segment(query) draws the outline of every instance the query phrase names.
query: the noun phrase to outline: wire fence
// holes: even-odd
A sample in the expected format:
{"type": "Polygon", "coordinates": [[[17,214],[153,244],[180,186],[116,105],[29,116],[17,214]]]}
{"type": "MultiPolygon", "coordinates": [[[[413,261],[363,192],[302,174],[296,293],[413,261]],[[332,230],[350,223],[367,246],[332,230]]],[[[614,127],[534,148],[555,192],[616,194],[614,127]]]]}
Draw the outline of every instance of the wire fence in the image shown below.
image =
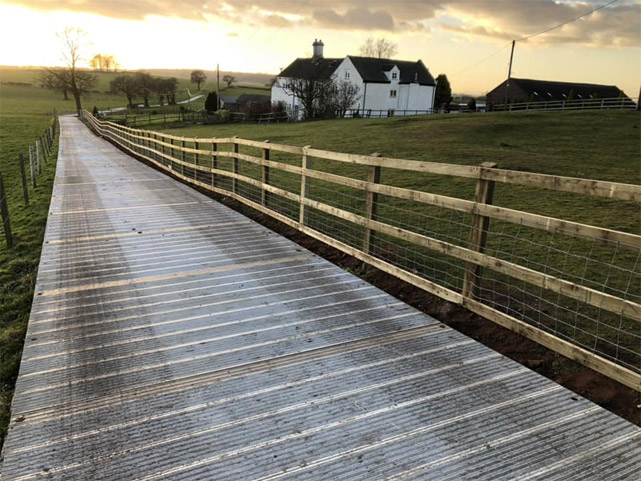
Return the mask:
{"type": "Polygon", "coordinates": [[[52,124],[35,140],[34,145],[29,146],[27,156],[21,153],[16,161],[19,165],[20,175],[7,178],[0,171],[0,216],[7,248],[12,248],[14,244],[14,238],[11,226],[11,210],[9,204],[11,199],[23,198],[25,207],[29,206],[29,188],[35,189],[38,183],[37,178],[42,172],[43,164],[49,161],[53,154],[52,150],[56,135],[58,114],[54,110],[52,124]]]}
{"type": "Polygon", "coordinates": [[[204,189],[236,199],[346,253],[521,334],[636,389],[641,389],[641,237],[638,232],[625,232],[527,211],[533,199],[546,194],[559,205],[581,206],[587,213],[599,209],[608,215],[640,218],[641,186],[610,182],[504,170],[488,163],[476,167],[347,154],[233,138],[193,139],[133,129],[97,120],[87,113],[84,120],[100,135],[179,178],[204,189]],[[433,190],[456,191],[457,197],[435,194],[433,190]],[[509,199],[510,207],[500,206],[497,198],[509,199]]]}

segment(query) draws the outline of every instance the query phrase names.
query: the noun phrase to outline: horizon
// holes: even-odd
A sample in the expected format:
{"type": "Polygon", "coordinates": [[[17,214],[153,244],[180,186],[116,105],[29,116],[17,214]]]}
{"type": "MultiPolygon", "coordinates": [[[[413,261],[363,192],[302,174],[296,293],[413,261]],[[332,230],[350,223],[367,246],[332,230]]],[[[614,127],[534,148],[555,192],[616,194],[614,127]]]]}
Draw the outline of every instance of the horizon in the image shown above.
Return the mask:
{"type": "Polygon", "coordinates": [[[485,95],[507,78],[511,39],[517,39],[543,31],[563,22],[568,24],[525,40],[517,41],[512,77],[564,82],[615,85],[631,97],[637,97],[641,78],[641,4],[634,0],[616,0],[605,7],[606,0],[505,0],[499,3],[486,0],[398,0],[390,13],[385,2],[374,0],[364,3],[359,0],[327,0],[322,10],[291,0],[241,0],[225,3],[214,0],[186,0],[184,11],[163,10],[164,2],[150,0],[123,8],[120,3],[108,0],[45,2],[34,0],[0,0],[0,13],[4,19],[0,42],[9,46],[24,35],[22,25],[30,25],[28,41],[18,49],[3,49],[0,53],[0,64],[10,67],[36,68],[61,65],[60,48],[56,33],[68,25],[82,27],[87,33],[86,60],[97,53],[114,55],[123,70],[199,70],[214,71],[219,63],[222,71],[275,76],[296,58],[311,57],[313,39],[324,39],[326,58],[358,54],[358,49],[368,37],[388,39],[398,45],[397,60],[422,60],[433,76],[446,74],[454,92],[477,96],[485,95]],[[597,10],[577,20],[569,21],[593,9],[597,10]],[[131,48],[137,40],[141,48],[131,48]]]}

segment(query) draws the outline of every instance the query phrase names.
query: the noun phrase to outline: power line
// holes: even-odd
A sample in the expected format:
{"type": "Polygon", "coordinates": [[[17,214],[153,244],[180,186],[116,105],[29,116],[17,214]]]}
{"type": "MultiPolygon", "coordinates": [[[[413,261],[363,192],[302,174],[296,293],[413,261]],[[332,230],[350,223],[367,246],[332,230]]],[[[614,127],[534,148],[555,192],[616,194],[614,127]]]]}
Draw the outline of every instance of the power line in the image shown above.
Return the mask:
{"type": "Polygon", "coordinates": [[[607,7],[617,2],[619,0],[612,0],[612,1],[591,10],[579,16],[566,21],[562,23],[544,30],[537,33],[526,36],[514,41],[521,41],[529,39],[534,37],[551,31],[573,22],[590,14],[607,7]]]}
{"type": "Polygon", "coordinates": [[[495,56],[499,53],[506,49],[510,44],[508,43],[493,53],[486,57],[485,57],[472,65],[460,70],[455,73],[451,75],[452,78],[477,66],[495,56]]]}

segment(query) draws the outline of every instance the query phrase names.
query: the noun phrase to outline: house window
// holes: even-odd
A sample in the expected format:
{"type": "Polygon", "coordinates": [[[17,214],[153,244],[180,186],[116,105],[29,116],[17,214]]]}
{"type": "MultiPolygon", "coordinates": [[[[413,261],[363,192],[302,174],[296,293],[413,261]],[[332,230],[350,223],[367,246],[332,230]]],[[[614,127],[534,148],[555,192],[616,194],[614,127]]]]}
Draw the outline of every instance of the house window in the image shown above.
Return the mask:
{"type": "Polygon", "coordinates": [[[345,77],[343,78],[347,79],[350,79],[351,74],[349,70],[346,70],[345,73],[345,77]]]}
{"type": "Polygon", "coordinates": [[[398,72],[392,72],[392,80],[397,80],[398,78],[398,72]]]}
{"type": "Polygon", "coordinates": [[[397,90],[390,90],[390,98],[396,98],[397,96],[397,90]]]}

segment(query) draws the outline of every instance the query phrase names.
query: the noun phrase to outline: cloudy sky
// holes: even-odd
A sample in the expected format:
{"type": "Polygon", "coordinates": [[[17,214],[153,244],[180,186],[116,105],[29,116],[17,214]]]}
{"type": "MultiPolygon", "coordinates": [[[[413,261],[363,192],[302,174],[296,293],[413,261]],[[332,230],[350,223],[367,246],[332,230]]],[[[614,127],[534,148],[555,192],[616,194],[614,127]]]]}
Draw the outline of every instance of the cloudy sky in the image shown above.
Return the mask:
{"type": "MultiPolygon", "coordinates": [[[[131,0],[1,0],[0,65],[53,65],[61,62],[55,33],[67,26],[79,26],[88,32],[87,58],[98,52],[115,55],[123,68],[190,68],[212,69],[220,62],[221,69],[276,74],[295,58],[311,56],[311,43],[318,37],[324,41],[326,58],[358,53],[359,46],[369,37],[384,37],[398,44],[398,59],[422,60],[434,75],[446,73],[455,91],[483,95],[506,77],[511,40],[526,37],[577,17],[612,0],[131,0]]],[[[616,84],[632,96],[638,96],[641,79],[641,0],[617,0],[609,6],[548,33],[517,42],[513,71],[514,77],[610,84],[616,84]]]]}

